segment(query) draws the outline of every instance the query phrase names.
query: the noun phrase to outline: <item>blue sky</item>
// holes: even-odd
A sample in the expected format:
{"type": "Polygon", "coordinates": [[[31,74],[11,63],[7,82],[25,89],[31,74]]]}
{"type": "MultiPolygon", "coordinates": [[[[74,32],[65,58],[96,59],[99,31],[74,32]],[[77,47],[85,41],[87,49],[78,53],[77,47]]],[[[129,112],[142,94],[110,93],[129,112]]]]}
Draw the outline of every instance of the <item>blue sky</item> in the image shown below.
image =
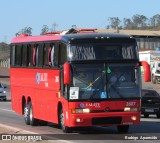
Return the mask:
{"type": "Polygon", "coordinates": [[[77,27],[81,27],[88,28],[86,27],[95,28],[99,28],[104,29],[108,23],[108,17],[119,17],[119,19],[127,18],[131,18],[133,15],[137,14],[144,15],[149,18],[156,14],[160,14],[160,0],[76,0],[19,0],[1,0],[0,7],[0,42],[5,41],[9,43],[14,36],[16,32],[20,31],[23,27],[32,27],[33,31],[32,32],[33,35],[39,35],[41,31],[43,25],[47,25],[51,28],[54,23],[58,23],[57,30],[66,30],[70,29],[72,25],[76,25],[77,27]]]}

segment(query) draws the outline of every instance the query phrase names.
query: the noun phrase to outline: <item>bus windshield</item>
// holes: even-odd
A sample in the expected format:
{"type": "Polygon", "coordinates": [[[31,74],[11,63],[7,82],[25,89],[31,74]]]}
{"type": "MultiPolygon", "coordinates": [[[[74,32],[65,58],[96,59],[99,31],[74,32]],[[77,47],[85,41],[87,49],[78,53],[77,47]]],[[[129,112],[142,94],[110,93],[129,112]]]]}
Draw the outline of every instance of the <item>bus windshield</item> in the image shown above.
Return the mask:
{"type": "Polygon", "coordinates": [[[83,99],[90,100],[97,99],[101,100],[114,99],[123,99],[127,98],[129,99],[136,98],[140,98],[140,73],[139,67],[135,69],[136,65],[137,64],[82,64],[84,65],[78,64],[72,64],[73,74],[73,83],[71,87],[70,88],[70,93],[69,98],[72,100],[78,99],[77,100],[83,99]]]}
{"type": "Polygon", "coordinates": [[[72,44],[70,47],[69,54],[69,58],[71,61],[88,60],[119,60],[138,59],[138,57],[136,53],[137,50],[136,45],[135,43],[124,43],[116,44],[105,44],[101,43],[97,44],[92,44],[93,43],[89,44],[72,44]]]}

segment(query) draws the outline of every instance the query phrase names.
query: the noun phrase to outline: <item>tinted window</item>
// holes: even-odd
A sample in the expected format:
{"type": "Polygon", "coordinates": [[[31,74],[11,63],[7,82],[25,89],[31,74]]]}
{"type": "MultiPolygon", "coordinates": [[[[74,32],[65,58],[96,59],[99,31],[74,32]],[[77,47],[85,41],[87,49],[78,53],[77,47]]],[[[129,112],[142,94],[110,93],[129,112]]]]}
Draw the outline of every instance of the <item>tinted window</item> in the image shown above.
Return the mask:
{"type": "Polygon", "coordinates": [[[36,53],[36,66],[41,67],[42,67],[43,63],[43,49],[44,45],[42,44],[38,45],[37,44],[36,53]]]}
{"type": "Polygon", "coordinates": [[[22,60],[22,52],[21,54],[22,50],[22,46],[20,45],[19,45],[15,47],[15,66],[21,66],[22,60]]]}
{"type": "Polygon", "coordinates": [[[59,49],[57,44],[55,44],[54,47],[54,66],[58,66],[59,62],[58,53],[59,53],[59,49]]]}
{"type": "MultiPolygon", "coordinates": [[[[29,57],[29,62],[28,62],[28,66],[30,66],[31,67],[35,65],[35,59],[34,59],[34,62],[33,62],[33,53],[34,53],[35,48],[34,45],[28,45],[28,47],[29,49],[28,49],[28,57],[29,57]]],[[[35,58],[35,57],[34,57],[35,58]]]]}
{"type": "Polygon", "coordinates": [[[60,44],[59,49],[60,50],[59,53],[59,65],[63,65],[67,60],[67,49],[66,45],[62,44],[60,44]]]}
{"type": "Polygon", "coordinates": [[[23,45],[22,52],[22,66],[28,66],[28,56],[27,58],[28,54],[28,46],[27,45],[23,45]]]}
{"type": "Polygon", "coordinates": [[[114,44],[77,44],[71,45],[69,53],[69,58],[71,58],[71,60],[121,60],[132,59],[136,59],[138,58],[136,52],[137,52],[136,45],[134,44],[129,44],[121,43],[123,44],[118,43],[116,44],[112,43],[114,44]]]}
{"type": "Polygon", "coordinates": [[[155,91],[151,90],[150,91],[148,90],[142,90],[142,96],[145,97],[155,97],[160,95],[155,91]]]}
{"type": "Polygon", "coordinates": [[[49,58],[48,55],[49,57],[49,53],[51,49],[51,48],[50,44],[45,44],[44,49],[44,66],[49,66],[49,58]]]}

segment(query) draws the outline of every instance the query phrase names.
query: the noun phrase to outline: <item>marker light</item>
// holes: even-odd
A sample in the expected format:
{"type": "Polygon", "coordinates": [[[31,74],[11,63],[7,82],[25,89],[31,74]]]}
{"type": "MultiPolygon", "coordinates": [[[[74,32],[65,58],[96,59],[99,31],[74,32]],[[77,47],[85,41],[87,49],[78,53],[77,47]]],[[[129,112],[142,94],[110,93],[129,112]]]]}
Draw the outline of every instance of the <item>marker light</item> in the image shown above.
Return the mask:
{"type": "Polygon", "coordinates": [[[137,119],[136,116],[132,116],[131,119],[134,121],[137,119]]]}
{"type": "Polygon", "coordinates": [[[89,113],[91,111],[88,109],[83,109],[83,113],[89,113]]]}
{"type": "Polygon", "coordinates": [[[3,91],[4,95],[6,92],[7,91],[3,91]]]}
{"type": "Polygon", "coordinates": [[[88,109],[72,109],[71,113],[72,111],[72,114],[85,113],[89,113],[91,111],[88,109]]]}
{"type": "Polygon", "coordinates": [[[125,106],[124,111],[129,112],[134,112],[139,111],[139,108],[133,107],[126,107],[125,106]]]}
{"type": "Polygon", "coordinates": [[[130,111],[130,107],[126,107],[125,106],[124,111],[130,111]]]}
{"type": "Polygon", "coordinates": [[[76,118],[76,122],[78,123],[82,121],[81,120],[80,118],[76,118]]]}

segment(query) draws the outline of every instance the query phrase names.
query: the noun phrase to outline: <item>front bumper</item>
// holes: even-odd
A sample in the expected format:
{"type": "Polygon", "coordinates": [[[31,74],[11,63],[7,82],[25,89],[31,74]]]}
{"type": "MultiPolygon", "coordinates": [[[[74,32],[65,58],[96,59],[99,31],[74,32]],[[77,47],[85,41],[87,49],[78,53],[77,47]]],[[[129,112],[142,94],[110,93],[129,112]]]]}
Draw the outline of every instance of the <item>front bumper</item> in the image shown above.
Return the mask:
{"type": "Polygon", "coordinates": [[[79,127],[96,126],[104,126],[121,125],[130,125],[139,124],[140,122],[140,112],[115,112],[113,113],[102,113],[104,114],[99,113],[79,114],[71,114],[71,116],[69,124],[70,127],[79,127]]]}
{"type": "Polygon", "coordinates": [[[160,114],[160,107],[141,107],[141,113],[144,114],[160,114]]]}
{"type": "Polygon", "coordinates": [[[6,94],[2,93],[0,93],[0,100],[6,100],[7,99],[6,94]]]}

